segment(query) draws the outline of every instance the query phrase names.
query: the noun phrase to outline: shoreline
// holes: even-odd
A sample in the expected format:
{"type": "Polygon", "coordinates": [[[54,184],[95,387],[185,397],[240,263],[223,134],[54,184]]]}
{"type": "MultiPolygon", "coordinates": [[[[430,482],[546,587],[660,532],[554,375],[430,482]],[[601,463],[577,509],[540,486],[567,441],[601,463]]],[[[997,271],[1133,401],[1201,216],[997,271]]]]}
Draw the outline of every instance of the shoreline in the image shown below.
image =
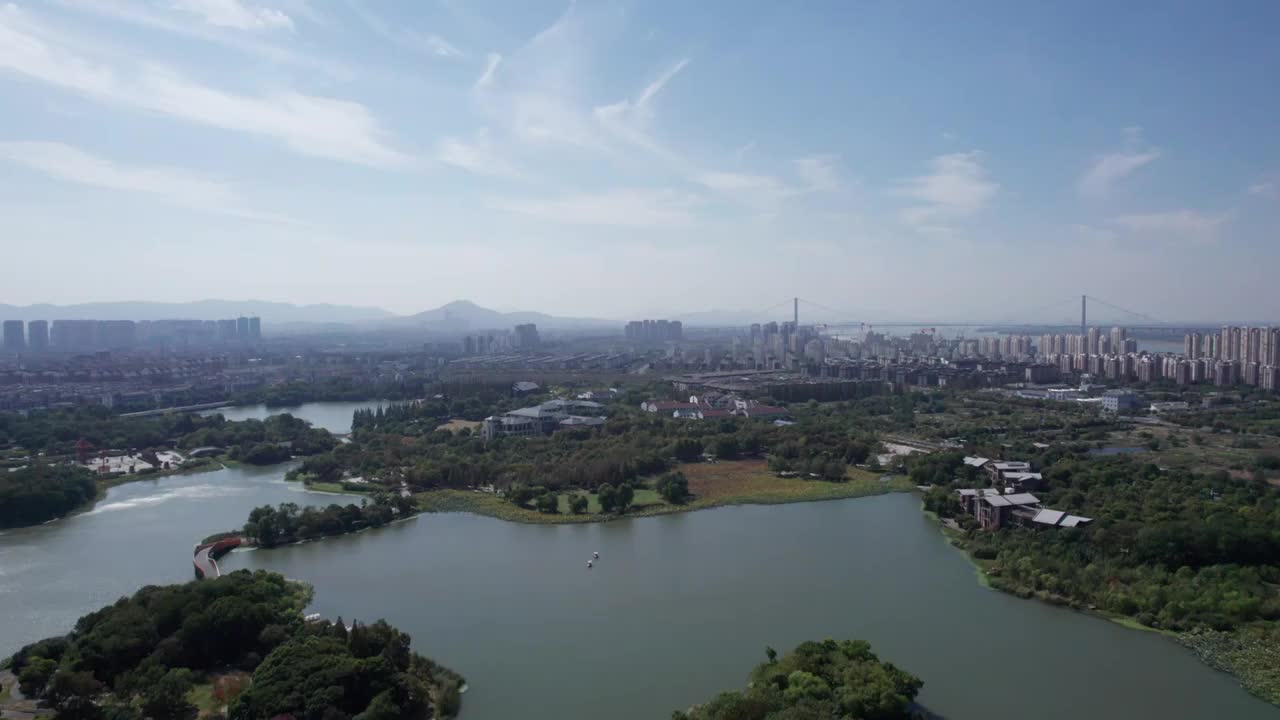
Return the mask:
{"type": "MultiPolygon", "coordinates": [[[[292,458],[284,462],[261,466],[252,465],[218,456],[207,459],[211,461],[188,467],[181,467],[144,474],[123,474],[108,478],[94,478],[96,489],[94,497],[62,515],[50,518],[39,522],[0,528],[0,532],[31,528],[67,520],[94,510],[99,502],[103,501],[110,490],[116,487],[138,482],[155,481],[186,475],[194,475],[227,469],[242,468],[268,468],[282,466],[296,461],[302,458],[292,458]]],[[[303,487],[306,491],[327,494],[357,494],[352,492],[328,493],[303,487]]]]}
{"type": "MultiPolygon", "coordinates": [[[[1205,631],[1179,632],[1142,625],[1136,618],[1087,607],[1079,607],[1070,598],[1062,597],[1062,602],[1054,602],[1034,594],[1024,597],[1018,593],[1003,589],[991,581],[983,565],[966,549],[955,542],[959,534],[945,527],[935,513],[923,509],[922,501],[921,512],[933,522],[946,543],[962,555],[974,569],[978,584],[987,589],[1017,598],[1067,610],[1116,624],[1129,630],[1153,633],[1166,638],[1184,651],[1190,652],[1201,663],[1232,678],[1248,693],[1276,707],[1280,707],[1280,696],[1274,688],[1276,680],[1264,678],[1247,678],[1242,671],[1237,671],[1230,660],[1203,651],[1192,641],[1204,635],[1205,631]]],[[[1216,631],[1229,638],[1234,638],[1249,632],[1254,625],[1240,627],[1230,631],[1216,631]]]]}
{"type": "Polygon", "coordinates": [[[829,483],[837,491],[809,496],[784,497],[761,494],[753,494],[706,498],[695,498],[686,504],[676,505],[665,503],[648,505],[620,514],[550,514],[527,508],[518,507],[492,494],[450,489],[426,491],[413,496],[422,513],[469,513],[515,523],[533,525],[566,525],[590,523],[602,523],[625,519],[687,513],[724,507],[747,505],[776,505],[862,498],[894,493],[912,492],[908,482],[896,477],[893,482],[871,487],[861,482],[829,483]]]}

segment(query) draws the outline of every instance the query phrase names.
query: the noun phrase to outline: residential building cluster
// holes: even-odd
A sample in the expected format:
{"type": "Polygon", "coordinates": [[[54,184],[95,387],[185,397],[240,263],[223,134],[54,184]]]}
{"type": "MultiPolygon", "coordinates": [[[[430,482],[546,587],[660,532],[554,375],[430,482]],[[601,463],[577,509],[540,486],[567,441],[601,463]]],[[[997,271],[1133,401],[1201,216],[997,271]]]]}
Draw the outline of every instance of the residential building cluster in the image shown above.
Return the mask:
{"type": "Polygon", "coordinates": [[[964,457],[964,464],[988,474],[992,487],[956,490],[962,509],[974,517],[983,530],[991,531],[1014,524],[1043,528],[1055,527],[1072,528],[1090,523],[1093,519],[1043,507],[1032,491],[1043,486],[1043,478],[1040,473],[1033,472],[1030,463],[1019,461],[998,461],[980,457],[964,457]]]}
{"type": "Polygon", "coordinates": [[[1104,333],[1100,328],[1092,327],[1087,330],[1086,334],[1051,334],[1042,335],[1037,349],[1039,356],[1065,355],[1078,356],[1076,355],[1099,356],[1136,354],[1138,350],[1137,339],[1128,337],[1128,330],[1123,327],[1112,327],[1109,333],[1104,333]]]}
{"type": "Polygon", "coordinates": [[[3,351],[14,354],[30,354],[126,350],[143,346],[176,346],[180,347],[255,342],[261,340],[261,322],[259,317],[241,317],[214,321],[184,320],[133,321],[127,320],[36,320],[25,323],[19,319],[3,321],[3,351]]]}
{"type": "Polygon", "coordinates": [[[789,411],[784,408],[765,404],[733,394],[709,392],[699,395],[690,396],[688,401],[655,400],[651,399],[644,402],[640,406],[643,411],[680,419],[697,420],[737,417],[749,419],[760,419],[773,421],[777,424],[791,424],[789,411]]]}
{"type": "Polygon", "coordinates": [[[1245,385],[1275,391],[1280,390],[1280,327],[1237,327],[1227,326],[1219,333],[1191,333],[1184,336],[1183,353],[1138,353],[1134,339],[1126,337],[1125,328],[1113,328],[1109,336],[1092,327],[1086,335],[1043,335],[1036,358],[1040,364],[1056,367],[1061,376],[1086,374],[1111,380],[1150,383],[1166,380],[1181,385],[1205,383],[1220,386],[1245,385]]]}
{"type": "Polygon", "coordinates": [[[460,348],[463,356],[474,356],[501,355],[516,352],[527,352],[535,350],[541,346],[541,340],[535,323],[516,325],[511,331],[499,331],[465,336],[461,339],[460,348]]]}
{"type": "Polygon", "coordinates": [[[683,327],[680,320],[649,320],[631,321],[627,323],[624,329],[624,335],[627,340],[638,342],[655,342],[678,341],[683,339],[683,327]]]}

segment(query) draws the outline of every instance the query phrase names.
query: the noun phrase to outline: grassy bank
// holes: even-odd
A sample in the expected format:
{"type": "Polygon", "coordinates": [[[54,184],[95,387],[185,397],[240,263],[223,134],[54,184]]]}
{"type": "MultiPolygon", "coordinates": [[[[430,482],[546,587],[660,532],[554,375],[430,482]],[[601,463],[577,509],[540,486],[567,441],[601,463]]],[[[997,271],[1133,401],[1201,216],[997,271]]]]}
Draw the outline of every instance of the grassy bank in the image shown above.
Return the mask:
{"type": "Polygon", "coordinates": [[[1181,634],[1176,637],[1179,642],[1189,648],[1204,662],[1214,668],[1239,678],[1243,686],[1254,694],[1275,705],[1280,705],[1280,628],[1274,623],[1258,623],[1229,632],[1213,631],[1201,631],[1181,634]]]}
{"type": "MultiPolygon", "coordinates": [[[[755,504],[775,504],[851,498],[910,490],[912,485],[904,477],[883,483],[876,474],[851,468],[846,482],[839,483],[778,477],[768,469],[764,461],[724,461],[686,465],[680,468],[688,479],[693,499],[684,504],[676,505],[664,502],[651,487],[636,490],[634,503],[624,516],[640,517],[692,511],[728,505],[755,504]]],[[[420,508],[428,512],[470,512],[515,522],[550,524],[606,521],[616,519],[618,515],[602,514],[595,494],[588,494],[588,513],[581,515],[567,514],[568,494],[560,495],[560,513],[548,514],[517,506],[491,494],[452,490],[439,490],[418,494],[416,498],[420,508]]]]}

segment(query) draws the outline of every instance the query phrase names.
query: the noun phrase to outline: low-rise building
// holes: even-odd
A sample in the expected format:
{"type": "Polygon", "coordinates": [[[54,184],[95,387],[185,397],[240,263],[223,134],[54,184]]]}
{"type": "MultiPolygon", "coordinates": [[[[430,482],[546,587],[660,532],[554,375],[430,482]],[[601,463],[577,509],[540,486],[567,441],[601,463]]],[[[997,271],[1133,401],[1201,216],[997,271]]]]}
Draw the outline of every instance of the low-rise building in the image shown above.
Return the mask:
{"type": "Polygon", "coordinates": [[[499,416],[486,417],[481,426],[481,438],[487,442],[499,437],[523,437],[552,434],[555,430],[567,427],[597,427],[606,421],[602,415],[604,406],[597,402],[577,399],[554,399],[536,406],[515,409],[499,416]]]}
{"type": "Polygon", "coordinates": [[[961,489],[956,491],[962,508],[965,512],[974,516],[983,530],[992,531],[1014,524],[1030,527],[1078,527],[1092,522],[1091,518],[1073,515],[1064,512],[1041,507],[1038,498],[1027,492],[1003,492],[990,488],[976,489],[961,489]]]}
{"type": "Polygon", "coordinates": [[[1109,390],[1102,396],[1102,406],[1104,411],[1112,413],[1118,413],[1127,412],[1137,409],[1139,400],[1136,393],[1126,390],[1109,390]]]}

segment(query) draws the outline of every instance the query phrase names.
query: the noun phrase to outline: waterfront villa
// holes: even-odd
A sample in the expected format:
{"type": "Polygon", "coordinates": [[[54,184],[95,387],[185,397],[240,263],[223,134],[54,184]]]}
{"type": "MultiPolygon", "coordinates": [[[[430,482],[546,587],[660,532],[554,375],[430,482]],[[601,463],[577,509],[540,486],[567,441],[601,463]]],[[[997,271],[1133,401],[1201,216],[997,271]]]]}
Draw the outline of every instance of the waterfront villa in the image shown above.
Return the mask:
{"type": "Polygon", "coordinates": [[[1076,527],[1090,523],[1092,518],[1072,515],[1064,512],[1041,507],[1039,499],[1027,492],[1004,492],[991,488],[956,490],[960,503],[965,512],[974,516],[983,530],[991,531],[1013,524],[1017,524],[1029,527],[1076,527]]]}

